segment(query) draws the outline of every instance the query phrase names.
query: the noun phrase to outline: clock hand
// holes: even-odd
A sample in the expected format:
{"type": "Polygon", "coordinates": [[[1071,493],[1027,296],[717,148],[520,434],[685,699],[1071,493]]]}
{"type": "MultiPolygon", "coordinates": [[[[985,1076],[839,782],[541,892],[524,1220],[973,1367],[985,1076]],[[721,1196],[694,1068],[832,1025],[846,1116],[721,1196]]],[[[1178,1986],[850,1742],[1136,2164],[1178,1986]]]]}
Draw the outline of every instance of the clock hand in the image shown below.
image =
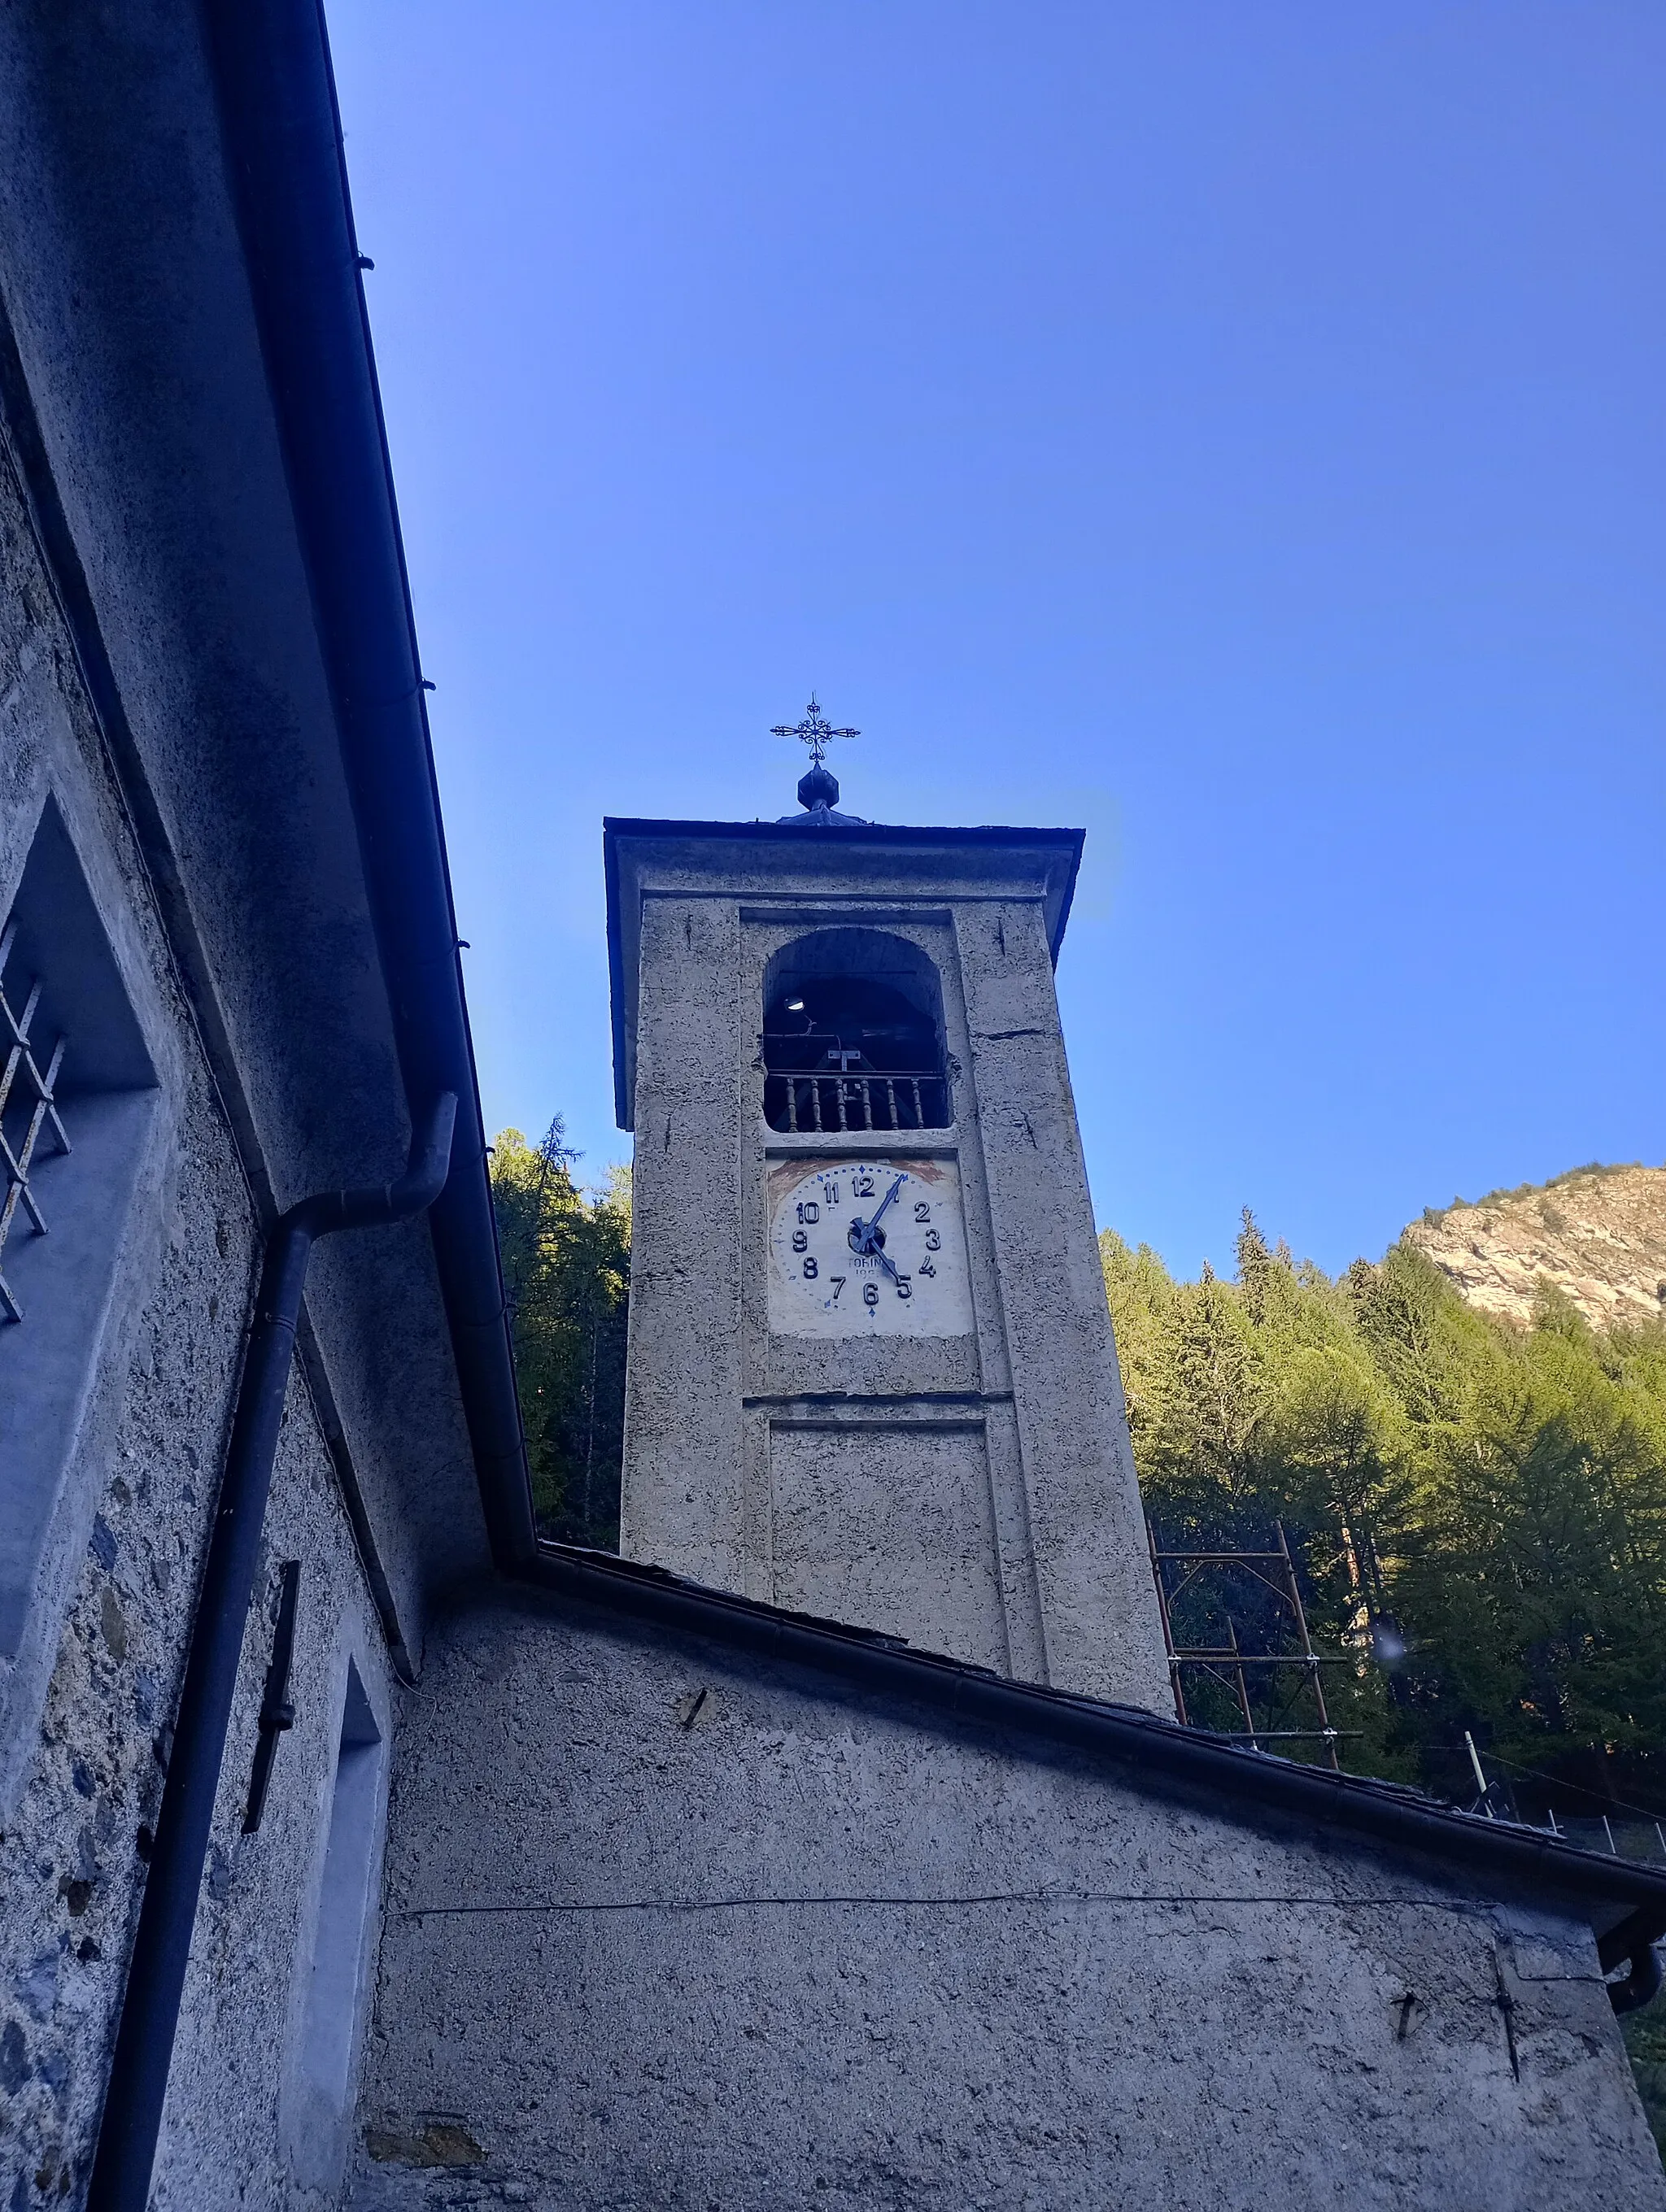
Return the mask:
{"type": "Polygon", "coordinates": [[[866,1226],[866,1233],[870,1237],[885,1213],[895,1199],[903,1184],[908,1178],[905,1172],[899,1175],[885,1199],[866,1226]]]}
{"type": "MultiPolygon", "coordinates": [[[[885,1257],[874,1243],[874,1236],[882,1218],[908,1176],[906,1171],[899,1175],[871,1219],[864,1223],[860,1217],[853,1218],[848,1237],[852,1249],[861,1255],[885,1257]]],[[[896,1269],[891,1266],[890,1272],[895,1276],[896,1269]]]]}

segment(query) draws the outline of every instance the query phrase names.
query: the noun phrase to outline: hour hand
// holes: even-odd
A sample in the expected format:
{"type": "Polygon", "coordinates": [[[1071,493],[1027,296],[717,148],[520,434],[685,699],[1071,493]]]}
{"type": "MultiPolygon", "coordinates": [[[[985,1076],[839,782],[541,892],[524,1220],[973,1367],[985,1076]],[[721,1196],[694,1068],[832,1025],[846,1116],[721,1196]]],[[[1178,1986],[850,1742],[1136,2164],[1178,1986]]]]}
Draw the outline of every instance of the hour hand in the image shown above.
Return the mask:
{"type": "Polygon", "coordinates": [[[872,1220],[865,1223],[859,1216],[852,1218],[848,1233],[848,1242],[854,1255],[876,1260],[894,1282],[900,1283],[901,1278],[894,1264],[875,1237],[879,1216],[877,1212],[872,1220]]]}

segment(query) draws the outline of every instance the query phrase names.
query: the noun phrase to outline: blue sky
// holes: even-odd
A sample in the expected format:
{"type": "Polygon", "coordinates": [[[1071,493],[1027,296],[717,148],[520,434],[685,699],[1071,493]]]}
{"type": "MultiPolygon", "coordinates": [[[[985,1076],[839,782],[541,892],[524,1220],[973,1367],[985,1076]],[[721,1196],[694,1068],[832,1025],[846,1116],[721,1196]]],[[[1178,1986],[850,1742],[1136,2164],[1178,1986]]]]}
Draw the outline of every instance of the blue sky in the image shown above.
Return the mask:
{"type": "Polygon", "coordinates": [[[1097,1214],[1184,1272],[1227,1261],[1240,1205],[1330,1270],[1382,1249],[1421,1207],[1599,1158],[1662,1160],[1663,718],[1666,718],[1666,9],[1432,0],[332,0],[331,31],[431,702],[488,1121],[536,1132],[559,1109],[593,1177],[629,1146],[612,1125],[599,821],[607,812],[750,818],[787,811],[802,763],[769,726],[797,719],[809,692],[863,732],[836,762],[849,809],[885,821],[1082,823],[1089,856],[1058,979],[1097,1214]]]}

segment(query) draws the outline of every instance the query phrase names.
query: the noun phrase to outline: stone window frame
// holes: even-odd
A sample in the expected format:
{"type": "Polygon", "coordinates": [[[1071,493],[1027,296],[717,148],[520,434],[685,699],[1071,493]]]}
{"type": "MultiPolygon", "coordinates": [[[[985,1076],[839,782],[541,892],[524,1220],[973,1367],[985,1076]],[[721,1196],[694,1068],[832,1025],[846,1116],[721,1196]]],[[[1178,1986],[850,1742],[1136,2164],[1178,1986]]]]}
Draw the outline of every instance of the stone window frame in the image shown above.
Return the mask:
{"type": "Polygon", "coordinates": [[[319,1828],[310,1912],[304,1917],[292,1964],[289,2051],[282,2105],[281,2130],[292,2173],[303,2185],[330,2191],[338,2187],[349,2151],[368,2021],[374,1993],[393,1734],[385,1680],[371,1657],[349,1637],[337,1645],[328,1763],[314,1800],[319,1828]]]}
{"type": "MultiPolygon", "coordinates": [[[[7,937],[4,981],[9,1017],[31,1006],[30,1039],[53,1038],[43,1078],[67,1146],[33,1144],[28,1165],[30,1210],[8,1164],[0,1174],[15,1203],[3,1261],[15,1317],[0,1312],[0,1820],[8,1817],[34,1762],[39,1717],[58,1654],[64,1613],[82,1565],[119,1413],[122,1340],[150,1281],[134,1237],[155,1243],[160,1210],[140,1202],[158,1176],[172,1057],[148,975],[125,946],[118,876],[99,833],[97,802],[73,774],[65,787],[46,771],[9,837],[15,874],[0,884],[0,932],[7,937]]],[[[16,1040],[9,1026],[0,1031],[0,1052],[9,1057],[16,1040]]]]}
{"type": "Polygon", "coordinates": [[[18,942],[19,921],[10,915],[0,929],[0,1050],[6,1055],[0,1067],[0,1170],[7,1178],[3,1201],[0,1201],[0,1325],[21,1322],[24,1309],[4,1277],[5,1247],[21,1206],[36,1234],[47,1234],[47,1225],[29,1177],[34,1153],[43,1131],[53,1139],[60,1157],[72,1149],[56,1105],[54,1087],[69,1042],[61,1030],[53,1042],[44,1074],[36,1059],[37,1039],[31,1034],[46,979],[38,973],[15,978],[26,993],[20,1011],[14,1009],[6,989],[6,975],[18,942]],[[5,1133],[8,1109],[13,1117],[14,1138],[5,1133]]]}

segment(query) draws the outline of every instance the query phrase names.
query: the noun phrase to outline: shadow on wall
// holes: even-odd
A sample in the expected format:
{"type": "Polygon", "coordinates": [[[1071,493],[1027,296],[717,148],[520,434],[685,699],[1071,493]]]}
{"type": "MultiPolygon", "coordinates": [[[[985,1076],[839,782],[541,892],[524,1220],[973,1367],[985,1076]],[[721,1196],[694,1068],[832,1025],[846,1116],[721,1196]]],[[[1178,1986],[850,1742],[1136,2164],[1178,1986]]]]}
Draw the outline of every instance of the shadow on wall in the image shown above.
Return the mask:
{"type": "Polygon", "coordinates": [[[297,2178],[317,2187],[332,2188],[339,2178],[347,2149],[354,2060],[363,2003],[384,1766],[384,1741],[356,1664],[350,1660],[309,1972],[288,2115],[290,2158],[297,2178]]]}

